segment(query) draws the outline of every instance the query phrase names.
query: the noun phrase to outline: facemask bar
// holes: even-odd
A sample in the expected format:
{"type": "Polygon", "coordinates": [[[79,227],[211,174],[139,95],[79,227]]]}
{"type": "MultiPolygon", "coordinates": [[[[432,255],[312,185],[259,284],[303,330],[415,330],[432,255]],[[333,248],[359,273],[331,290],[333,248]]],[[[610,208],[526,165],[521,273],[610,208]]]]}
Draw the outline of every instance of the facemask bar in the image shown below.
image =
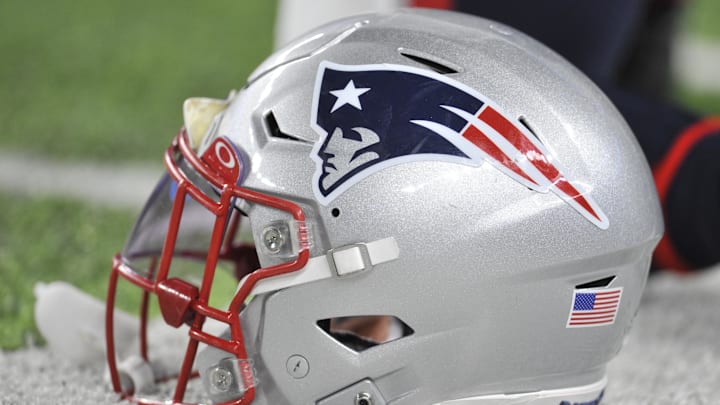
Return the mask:
{"type": "MultiPolygon", "coordinates": [[[[116,358],[113,320],[118,278],[121,277],[143,290],[140,308],[140,355],[145,361],[149,361],[147,343],[147,311],[150,294],[157,294],[166,323],[178,327],[184,323],[189,325],[189,340],[178,376],[172,404],[183,404],[188,379],[194,377],[192,369],[199,343],[205,343],[234,355],[241,364],[247,364],[247,355],[239,315],[246,299],[258,281],[268,278],[297,271],[305,266],[309,258],[309,247],[304,213],[300,207],[292,202],[253,191],[228,182],[207,164],[196,156],[189,143],[188,136],[184,127],[167,150],[165,156],[165,164],[169,174],[177,183],[177,193],[174,199],[166,237],[159,260],[152,262],[147,275],[139,274],[125,262],[120,254],[115,256],[109,281],[106,305],[106,353],[113,389],[127,399],[140,404],[168,404],[134,397],[134,392],[123,392],[116,358]],[[261,268],[247,275],[225,311],[208,305],[212,284],[218,259],[233,259],[238,253],[232,243],[239,215],[230,223],[227,239],[225,232],[234,207],[235,198],[289,212],[299,225],[297,238],[300,242],[298,254],[294,260],[265,268],[261,268]],[[201,285],[199,289],[181,279],[168,278],[185,202],[188,195],[204,206],[215,218],[201,285]],[[217,202],[205,194],[189,180],[176,163],[179,154],[198,173],[217,189],[220,196],[217,202]],[[208,317],[229,325],[230,339],[224,339],[207,333],[202,330],[204,322],[208,317]],[[168,317],[163,309],[164,304],[172,307],[168,313],[177,315],[168,317]]],[[[240,378],[245,388],[243,395],[239,398],[222,403],[222,405],[244,405],[252,403],[255,394],[254,377],[250,367],[240,367],[240,378]]]]}

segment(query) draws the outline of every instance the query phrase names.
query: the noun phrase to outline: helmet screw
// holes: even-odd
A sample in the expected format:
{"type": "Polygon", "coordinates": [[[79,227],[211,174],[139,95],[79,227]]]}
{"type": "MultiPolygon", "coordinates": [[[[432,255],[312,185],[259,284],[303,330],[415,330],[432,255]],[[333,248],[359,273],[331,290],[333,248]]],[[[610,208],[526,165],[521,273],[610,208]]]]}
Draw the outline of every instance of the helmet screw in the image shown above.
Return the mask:
{"type": "Polygon", "coordinates": [[[232,373],[228,370],[224,368],[220,367],[216,367],[211,371],[210,376],[210,381],[213,387],[217,390],[221,392],[227,392],[231,387],[233,381],[233,377],[232,373]]]}
{"type": "Polygon", "coordinates": [[[355,400],[355,405],[373,405],[373,400],[371,394],[366,392],[362,392],[357,394],[355,400]]]}
{"type": "Polygon", "coordinates": [[[263,243],[270,253],[278,253],[281,249],[284,243],[284,237],[282,233],[278,228],[272,226],[264,229],[262,237],[263,243]]]}
{"type": "Polygon", "coordinates": [[[309,363],[307,359],[300,355],[296,354],[291,356],[287,359],[286,364],[287,371],[293,378],[297,379],[301,379],[307,376],[309,372],[309,363]]]}

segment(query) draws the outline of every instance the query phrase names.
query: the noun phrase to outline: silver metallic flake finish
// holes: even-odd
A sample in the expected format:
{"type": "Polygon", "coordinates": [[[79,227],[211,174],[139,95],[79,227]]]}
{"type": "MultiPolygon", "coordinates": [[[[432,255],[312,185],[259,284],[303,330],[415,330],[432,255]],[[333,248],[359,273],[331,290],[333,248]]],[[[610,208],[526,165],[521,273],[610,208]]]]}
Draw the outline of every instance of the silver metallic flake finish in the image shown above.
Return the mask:
{"type": "MultiPolygon", "coordinates": [[[[402,10],[388,15],[370,15],[347,19],[317,29],[277,52],[259,67],[226,111],[217,135],[227,135],[250,156],[251,167],[245,186],[295,201],[305,208],[312,234],[312,257],[336,247],[394,237],[400,247],[400,258],[353,277],[323,280],[255,297],[241,316],[258,381],[256,404],[314,404],[362,381],[371,381],[385,402],[395,404],[427,404],[472,396],[568,388],[596,383],[604,377],[606,363],[616,354],[637,310],[653,250],[663,230],[660,209],[647,163],[626,123],[608,99],[580,72],[548,48],[509,27],[488,20],[447,12],[402,10]],[[363,179],[324,207],[315,200],[312,182],[315,165],[309,155],[318,136],[310,124],[314,81],[321,61],[345,65],[396,64],[428,69],[400,52],[443,62],[459,70],[449,76],[486,96],[512,118],[523,117],[541,141],[576,181],[582,183],[609,219],[610,227],[602,231],[552,193],[539,193],[522,186],[487,163],[474,167],[439,161],[413,162],[386,168],[363,179]],[[356,315],[395,315],[415,331],[410,336],[357,353],[335,341],[317,326],[317,320],[356,315]],[[566,323],[575,285],[614,275],[611,287],[623,287],[622,301],[613,325],[568,330],[566,323]],[[306,359],[310,371],[302,378],[294,378],[286,363],[294,355],[306,359]],[[300,140],[271,138],[264,117],[271,111],[281,131],[300,140]]],[[[286,218],[274,209],[246,206],[257,246],[267,225],[286,218]]],[[[279,262],[259,250],[263,266],[279,262]]],[[[202,354],[207,359],[218,355],[209,350],[202,354]]]]}

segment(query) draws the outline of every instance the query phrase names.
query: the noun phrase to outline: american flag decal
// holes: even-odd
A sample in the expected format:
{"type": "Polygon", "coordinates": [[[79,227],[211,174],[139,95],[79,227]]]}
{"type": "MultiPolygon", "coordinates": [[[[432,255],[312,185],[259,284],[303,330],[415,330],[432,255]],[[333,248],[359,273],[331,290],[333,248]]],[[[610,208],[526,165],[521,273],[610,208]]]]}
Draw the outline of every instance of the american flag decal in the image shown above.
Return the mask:
{"type": "Polygon", "coordinates": [[[585,289],[575,290],[573,297],[572,304],[566,327],[570,328],[599,326],[613,324],[615,320],[621,299],[622,293],[622,287],[610,289],[585,289]]]}

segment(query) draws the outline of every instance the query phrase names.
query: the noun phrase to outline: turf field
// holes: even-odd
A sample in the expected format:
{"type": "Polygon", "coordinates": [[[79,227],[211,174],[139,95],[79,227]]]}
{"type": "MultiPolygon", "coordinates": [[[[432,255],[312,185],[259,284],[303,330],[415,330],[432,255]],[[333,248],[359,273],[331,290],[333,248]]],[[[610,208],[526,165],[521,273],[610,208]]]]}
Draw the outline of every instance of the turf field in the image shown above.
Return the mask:
{"type": "Polygon", "coordinates": [[[712,0],[695,0],[691,2],[687,2],[686,16],[683,22],[685,28],[689,33],[707,38],[713,38],[720,39],[720,26],[718,23],[718,18],[720,15],[720,2],[712,0]]]}
{"type": "Polygon", "coordinates": [[[0,192],[0,276],[2,281],[0,285],[0,343],[3,348],[16,348],[24,344],[29,332],[37,339],[33,318],[33,283],[39,281],[51,281],[63,279],[100,297],[106,288],[109,260],[117,249],[122,246],[125,232],[132,224],[134,214],[58,199],[30,199],[11,196],[0,192]]]}
{"type": "Polygon", "coordinates": [[[0,106],[0,120],[3,124],[0,147],[30,151],[64,158],[106,160],[145,160],[158,158],[181,124],[181,102],[189,96],[225,97],[229,89],[241,87],[251,70],[271,51],[274,1],[245,1],[217,0],[202,2],[161,0],[155,1],[130,0],[119,2],[77,1],[5,0],[0,3],[0,106]]]}
{"type": "MultiPolygon", "coordinates": [[[[189,96],[225,97],[229,89],[241,87],[249,73],[271,50],[275,2],[214,0],[210,2],[129,0],[121,2],[4,0],[0,7],[0,151],[17,151],[59,159],[93,161],[137,161],[159,163],[163,152],[182,123],[181,102],[189,96]]],[[[121,247],[137,213],[94,206],[71,200],[14,196],[0,189],[0,349],[19,348],[28,341],[40,341],[33,319],[33,284],[38,281],[66,280],[98,297],[104,297],[111,256],[121,247]]],[[[126,287],[119,294],[127,309],[137,296],[126,287]]]]}
{"type": "MultiPolygon", "coordinates": [[[[216,0],[205,2],[159,0],[147,1],[100,2],[87,0],[0,0],[0,149],[69,160],[159,162],[160,155],[181,124],[181,101],[190,96],[224,97],[230,88],[239,88],[252,70],[271,50],[275,2],[216,0]]],[[[0,348],[13,349],[24,345],[28,338],[39,341],[32,316],[32,286],[36,281],[66,280],[99,297],[104,295],[110,258],[120,247],[137,213],[95,206],[60,198],[31,198],[16,196],[0,190],[0,348]]],[[[683,23],[690,34],[720,40],[720,4],[714,0],[693,0],[683,23]]],[[[703,112],[720,112],[720,95],[689,90],[678,83],[678,98],[684,103],[703,112]]]]}

